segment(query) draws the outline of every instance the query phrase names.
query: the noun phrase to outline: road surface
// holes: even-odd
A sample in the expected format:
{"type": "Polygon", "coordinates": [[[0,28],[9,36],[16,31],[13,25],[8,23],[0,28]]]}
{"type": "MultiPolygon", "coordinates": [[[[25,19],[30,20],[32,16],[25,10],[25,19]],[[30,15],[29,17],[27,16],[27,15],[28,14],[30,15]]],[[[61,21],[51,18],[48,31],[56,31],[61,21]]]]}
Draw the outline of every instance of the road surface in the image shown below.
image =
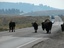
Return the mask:
{"type": "Polygon", "coordinates": [[[51,37],[55,35],[56,33],[57,35],[56,31],[57,33],[60,29],[61,31],[61,26],[60,26],[63,22],[60,17],[56,16],[55,17],[55,21],[52,27],[51,34],[46,34],[46,31],[43,31],[40,25],[38,28],[38,33],[34,33],[34,31],[33,27],[30,27],[21,29],[17,29],[16,32],[12,32],[6,31],[0,32],[0,48],[29,48],[35,44],[42,41],[49,39],[49,37],[51,37]]]}

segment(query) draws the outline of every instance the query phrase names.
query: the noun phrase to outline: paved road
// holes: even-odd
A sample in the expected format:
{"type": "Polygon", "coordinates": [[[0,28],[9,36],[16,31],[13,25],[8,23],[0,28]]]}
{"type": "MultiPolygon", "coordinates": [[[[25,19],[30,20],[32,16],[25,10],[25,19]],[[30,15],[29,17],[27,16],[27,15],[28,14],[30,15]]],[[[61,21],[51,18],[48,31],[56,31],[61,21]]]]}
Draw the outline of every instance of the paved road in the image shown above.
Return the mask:
{"type": "MultiPolygon", "coordinates": [[[[63,32],[60,30],[58,30],[58,32],[57,30],[55,34],[57,34],[53,36],[43,42],[44,41],[37,43],[39,44],[36,44],[30,48],[64,48],[64,32],[63,32]]],[[[56,19],[57,22],[55,23],[58,23],[54,25],[57,25],[62,24],[61,19],[59,19],[61,20],[56,19]],[[60,21],[61,23],[58,22],[60,21]]],[[[58,18],[59,18],[59,17],[58,16],[58,18]]]]}
{"type": "Polygon", "coordinates": [[[16,32],[7,32],[9,31],[0,32],[0,48],[27,48],[43,40],[49,39],[49,37],[54,36],[59,29],[60,31],[61,26],[59,25],[63,23],[61,19],[59,18],[61,17],[55,16],[55,23],[53,25],[51,33],[52,32],[51,34],[46,34],[46,31],[43,31],[40,25],[38,28],[38,33],[34,33],[34,31],[33,27],[30,27],[21,29],[17,29],[16,32]],[[59,24],[59,22],[60,22],[60,23],[59,24]]]}

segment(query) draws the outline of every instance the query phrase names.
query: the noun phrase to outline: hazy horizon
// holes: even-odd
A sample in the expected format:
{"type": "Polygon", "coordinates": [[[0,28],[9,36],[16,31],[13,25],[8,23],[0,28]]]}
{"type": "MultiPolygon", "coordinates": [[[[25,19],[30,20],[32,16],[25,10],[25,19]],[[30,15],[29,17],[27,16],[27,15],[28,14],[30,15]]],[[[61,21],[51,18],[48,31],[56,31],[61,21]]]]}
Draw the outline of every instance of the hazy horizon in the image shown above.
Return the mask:
{"type": "Polygon", "coordinates": [[[32,4],[37,5],[41,4],[46,5],[51,7],[60,9],[64,9],[64,4],[63,6],[64,2],[63,4],[64,0],[0,0],[0,2],[7,2],[20,3],[28,3],[32,4]]]}

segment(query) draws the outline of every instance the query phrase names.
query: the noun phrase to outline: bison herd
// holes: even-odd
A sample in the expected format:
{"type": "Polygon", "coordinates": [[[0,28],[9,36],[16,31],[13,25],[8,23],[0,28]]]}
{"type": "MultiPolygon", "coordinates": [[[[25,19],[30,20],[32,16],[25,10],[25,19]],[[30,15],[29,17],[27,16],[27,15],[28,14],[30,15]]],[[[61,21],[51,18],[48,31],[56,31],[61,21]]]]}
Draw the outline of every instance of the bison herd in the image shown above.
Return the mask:
{"type": "MultiPolygon", "coordinates": [[[[52,24],[54,24],[48,19],[47,19],[41,23],[42,25],[42,29],[47,31],[47,33],[51,33],[52,24]]],[[[38,24],[35,22],[33,23],[32,24],[32,25],[34,28],[36,34],[38,29],[38,24]]]]}
{"type": "MultiPolygon", "coordinates": [[[[46,30],[47,33],[51,33],[52,25],[53,23],[48,19],[47,19],[41,23],[43,31],[44,30],[46,30]]],[[[10,21],[9,26],[9,33],[12,29],[12,33],[14,31],[15,33],[15,25],[16,27],[15,22],[10,21]]],[[[32,24],[33,28],[34,26],[35,33],[37,33],[38,27],[38,25],[36,21],[33,23],[32,24]]],[[[63,32],[64,30],[64,22],[62,25],[61,23],[61,28],[63,32]]]]}

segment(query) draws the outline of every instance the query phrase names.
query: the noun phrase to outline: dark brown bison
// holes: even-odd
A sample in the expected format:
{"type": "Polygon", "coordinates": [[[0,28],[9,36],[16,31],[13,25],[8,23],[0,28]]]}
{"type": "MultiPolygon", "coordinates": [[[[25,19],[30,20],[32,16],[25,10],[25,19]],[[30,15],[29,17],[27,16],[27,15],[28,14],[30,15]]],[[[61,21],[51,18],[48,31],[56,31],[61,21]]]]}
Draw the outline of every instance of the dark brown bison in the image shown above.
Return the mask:
{"type": "Polygon", "coordinates": [[[14,31],[15,33],[15,22],[10,21],[9,26],[9,33],[12,29],[12,33],[14,31]]]}
{"type": "Polygon", "coordinates": [[[44,29],[48,32],[46,33],[52,33],[50,32],[52,27],[52,22],[48,19],[43,22],[42,23],[42,27],[43,31],[44,29]]]}
{"type": "Polygon", "coordinates": [[[34,28],[36,34],[38,29],[38,24],[35,22],[33,23],[32,24],[32,25],[34,28]]]}
{"type": "Polygon", "coordinates": [[[62,31],[64,31],[64,23],[60,25],[62,26],[61,27],[62,31]]]}

